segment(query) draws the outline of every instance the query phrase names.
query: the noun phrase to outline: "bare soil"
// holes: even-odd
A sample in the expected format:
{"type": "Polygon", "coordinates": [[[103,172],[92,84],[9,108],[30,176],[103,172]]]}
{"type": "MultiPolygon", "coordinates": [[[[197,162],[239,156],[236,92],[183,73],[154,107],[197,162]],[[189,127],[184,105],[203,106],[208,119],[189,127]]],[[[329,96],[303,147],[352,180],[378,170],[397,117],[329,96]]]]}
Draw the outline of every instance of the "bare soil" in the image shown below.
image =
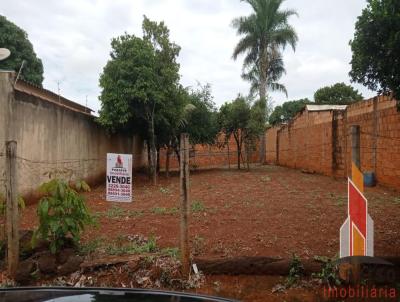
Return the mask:
{"type": "MultiPolygon", "coordinates": [[[[310,259],[317,255],[333,257],[339,252],[339,229],[347,216],[347,180],[312,174],[306,174],[296,170],[273,166],[253,166],[251,171],[231,169],[218,169],[193,172],[190,179],[190,197],[193,210],[189,219],[192,254],[196,257],[209,259],[245,256],[263,256],[288,258],[295,254],[304,259],[310,259]]],[[[146,175],[134,175],[134,201],[130,203],[110,203],[105,200],[105,186],[100,186],[86,194],[87,203],[92,212],[98,215],[99,226],[87,228],[81,239],[87,244],[96,239],[106,243],[129,235],[156,236],[158,246],[162,248],[179,246],[179,180],[177,173],[168,179],[161,175],[158,186],[152,186],[146,175]]],[[[374,188],[366,188],[369,212],[375,223],[375,256],[400,256],[400,194],[394,190],[378,186],[374,188]]],[[[198,291],[204,293],[232,297],[249,301],[270,301],[293,300],[286,294],[272,294],[271,288],[283,278],[273,276],[206,276],[206,284],[198,291]]],[[[30,205],[22,212],[21,229],[32,229],[37,224],[36,205],[30,205]]],[[[313,301],[316,292],[311,289],[304,290],[291,290],[288,295],[299,297],[299,301],[313,301]]]]}

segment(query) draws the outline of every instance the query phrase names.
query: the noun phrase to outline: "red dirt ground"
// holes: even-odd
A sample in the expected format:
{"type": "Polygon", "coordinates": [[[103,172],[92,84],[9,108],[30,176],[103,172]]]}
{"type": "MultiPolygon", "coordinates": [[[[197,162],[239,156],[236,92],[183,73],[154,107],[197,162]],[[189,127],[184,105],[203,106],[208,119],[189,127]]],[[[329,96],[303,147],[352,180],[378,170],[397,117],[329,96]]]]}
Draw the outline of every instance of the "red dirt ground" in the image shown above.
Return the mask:
{"type": "MultiPolygon", "coordinates": [[[[336,179],[315,174],[305,174],[300,171],[274,166],[254,166],[250,172],[224,169],[200,171],[191,174],[191,187],[190,191],[192,204],[203,205],[206,209],[190,214],[190,232],[192,251],[199,258],[218,258],[240,256],[276,256],[287,258],[295,253],[302,258],[311,258],[317,255],[333,257],[339,252],[339,229],[347,215],[347,184],[345,179],[336,179]]],[[[169,179],[160,177],[158,186],[153,187],[144,175],[134,175],[134,201],[130,203],[111,203],[105,201],[105,187],[101,186],[86,194],[88,205],[92,212],[99,214],[99,228],[91,227],[84,232],[83,239],[86,243],[99,238],[104,244],[123,235],[156,235],[158,247],[177,247],[179,243],[179,213],[176,209],[179,205],[179,178],[176,174],[169,179]],[[169,209],[169,214],[164,210],[159,208],[169,209]]],[[[196,292],[235,298],[245,301],[316,301],[315,289],[293,289],[283,294],[272,294],[271,290],[275,284],[285,281],[282,277],[272,276],[206,276],[206,284],[196,292]]],[[[365,193],[369,203],[369,212],[375,223],[375,256],[393,256],[400,255],[400,200],[398,192],[379,186],[375,188],[367,188],[365,193]]],[[[33,204],[23,211],[21,222],[21,229],[32,229],[37,223],[36,208],[33,204]]]]}
{"type": "MultiPolygon", "coordinates": [[[[345,179],[336,179],[314,174],[305,174],[299,171],[275,166],[255,166],[250,172],[244,171],[221,169],[195,172],[191,174],[191,202],[203,205],[205,210],[190,214],[190,235],[192,239],[192,247],[197,256],[208,258],[215,258],[233,256],[278,256],[286,258],[294,253],[303,258],[308,258],[316,255],[335,256],[339,249],[339,229],[347,215],[347,187],[345,179]]],[[[99,227],[87,229],[82,239],[86,241],[96,238],[106,238],[115,239],[120,235],[141,234],[145,236],[156,235],[159,247],[177,247],[179,232],[179,213],[153,213],[159,208],[177,208],[179,204],[179,179],[176,175],[168,179],[161,177],[157,187],[152,187],[146,177],[141,175],[134,175],[134,201],[130,203],[111,203],[105,201],[105,187],[101,186],[86,195],[91,212],[104,213],[99,219],[99,227]],[[119,215],[113,215],[112,206],[124,209],[119,215]]],[[[392,190],[382,187],[366,188],[366,195],[369,201],[369,212],[375,222],[375,255],[380,256],[394,256],[400,254],[400,233],[398,229],[400,222],[400,201],[399,194],[392,190]]],[[[22,229],[31,229],[37,222],[34,205],[24,209],[21,224],[22,229]]]]}

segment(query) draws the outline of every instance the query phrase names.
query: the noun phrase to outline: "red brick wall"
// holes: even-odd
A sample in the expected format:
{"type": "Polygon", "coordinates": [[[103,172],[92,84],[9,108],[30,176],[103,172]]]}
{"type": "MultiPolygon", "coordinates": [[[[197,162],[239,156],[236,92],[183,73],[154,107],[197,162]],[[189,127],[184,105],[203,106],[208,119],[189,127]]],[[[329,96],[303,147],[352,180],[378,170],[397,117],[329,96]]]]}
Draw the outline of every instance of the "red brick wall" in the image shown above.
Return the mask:
{"type": "Polygon", "coordinates": [[[378,97],[374,103],[374,99],[362,101],[350,106],[344,111],[302,112],[287,125],[273,127],[267,130],[266,135],[267,139],[266,154],[267,163],[276,163],[277,158],[280,165],[313,171],[324,174],[345,177],[351,173],[351,139],[350,130],[352,125],[360,125],[360,159],[362,172],[375,171],[377,182],[400,189],[400,114],[397,110],[395,101],[385,97],[378,97]]]}
{"type": "MultiPolygon", "coordinates": [[[[218,139],[218,143],[214,145],[195,145],[190,149],[195,151],[190,153],[195,156],[190,156],[190,166],[194,168],[207,168],[227,166],[236,167],[237,165],[237,147],[233,135],[230,139],[228,145],[221,146],[225,139],[223,135],[220,135],[218,139]]],[[[249,151],[250,161],[252,163],[259,162],[259,147],[258,143],[255,149],[249,151]]],[[[179,168],[178,158],[174,152],[170,157],[170,169],[175,170],[179,168]]],[[[166,150],[163,148],[160,152],[160,169],[165,171],[166,163],[166,150]]],[[[242,148],[244,162],[246,162],[246,151],[244,145],[242,148]]],[[[241,167],[245,166],[242,160],[241,162],[241,167]]]]}

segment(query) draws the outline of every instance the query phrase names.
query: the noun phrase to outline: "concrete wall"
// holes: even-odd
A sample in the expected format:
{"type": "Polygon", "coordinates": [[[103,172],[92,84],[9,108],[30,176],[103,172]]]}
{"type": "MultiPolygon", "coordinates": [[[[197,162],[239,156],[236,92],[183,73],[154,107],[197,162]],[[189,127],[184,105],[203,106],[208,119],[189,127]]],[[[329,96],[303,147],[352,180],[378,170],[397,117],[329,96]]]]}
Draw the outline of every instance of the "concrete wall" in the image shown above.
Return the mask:
{"type": "Polygon", "coordinates": [[[312,171],[327,175],[345,177],[351,173],[351,139],[350,130],[352,125],[359,125],[361,133],[360,138],[361,168],[362,172],[375,171],[377,182],[400,190],[400,115],[396,107],[396,101],[385,97],[378,97],[349,105],[345,111],[330,111],[310,112],[306,110],[299,114],[287,125],[281,125],[268,129],[266,133],[266,155],[267,163],[275,164],[312,171]]]}
{"type": "MultiPolygon", "coordinates": [[[[116,135],[109,135],[100,125],[96,123],[93,116],[67,108],[21,91],[10,89],[10,75],[6,73],[0,73],[0,92],[1,108],[6,108],[4,94],[8,92],[11,108],[10,119],[7,123],[7,113],[1,109],[0,115],[0,124],[4,125],[4,129],[0,130],[1,151],[6,140],[17,140],[17,162],[18,184],[20,193],[24,195],[34,194],[37,187],[51,177],[59,176],[69,179],[84,179],[93,184],[97,182],[104,181],[106,169],[106,153],[127,153],[134,154],[134,167],[141,167],[144,163],[142,155],[143,143],[139,139],[120,134],[116,135]],[[8,129],[9,133],[4,132],[8,129]]],[[[1,160],[0,170],[4,172],[4,155],[1,160]]]]}

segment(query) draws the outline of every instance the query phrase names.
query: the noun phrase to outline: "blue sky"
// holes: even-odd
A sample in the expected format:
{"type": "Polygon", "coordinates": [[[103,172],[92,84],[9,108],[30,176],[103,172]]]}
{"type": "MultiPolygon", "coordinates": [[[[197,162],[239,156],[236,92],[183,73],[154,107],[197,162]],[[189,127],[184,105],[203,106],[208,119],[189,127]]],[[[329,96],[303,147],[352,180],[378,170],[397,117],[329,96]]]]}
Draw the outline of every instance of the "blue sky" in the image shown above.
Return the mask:
{"type": "MultiPolygon", "coordinates": [[[[248,94],[249,85],[241,79],[242,58],[232,61],[232,51],[239,38],[231,26],[232,18],[250,13],[249,5],[238,0],[87,0],[63,1],[37,0],[33,1],[13,0],[2,0],[0,13],[19,26],[26,30],[37,54],[43,60],[45,76],[44,87],[57,92],[57,82],[60,82],[61,93],[68,98],[84,105],[88,98],[88,106],[96,110],[100,109],[98,79],[109,57],[111,38],[126,32],[141,36],[141,23],[144,15],[153,20],[164,20],[170,31],[171,39],[182,47],[179,59],[181,66],[181,83],[185,86],[195,86],[197,81],[211,84],[215,102],[219,105],[234,98],[239,93],[248,94]]],[[[291,22],[298,32],[299,42],[295,53],[290,49],[285,50],[284,57],[287,73],[280,81],[288,87],[289,100],[307,97],[312,99],[314,93],[318,88],[338,82],[351,83],[348,74],[350,68],[351,52],[349,42],[354,33],[354,24],[367,2],[363,0],[286,0],[283,6],[297,10],[299,17],[292,17],[291,22]]],[[[273,102],[276,106],[287,100],[283,94],[272,93],[273,102]]],[[[374,93],[359,85],[353,85],[366,97],[372,97],[374,93]]]]}

